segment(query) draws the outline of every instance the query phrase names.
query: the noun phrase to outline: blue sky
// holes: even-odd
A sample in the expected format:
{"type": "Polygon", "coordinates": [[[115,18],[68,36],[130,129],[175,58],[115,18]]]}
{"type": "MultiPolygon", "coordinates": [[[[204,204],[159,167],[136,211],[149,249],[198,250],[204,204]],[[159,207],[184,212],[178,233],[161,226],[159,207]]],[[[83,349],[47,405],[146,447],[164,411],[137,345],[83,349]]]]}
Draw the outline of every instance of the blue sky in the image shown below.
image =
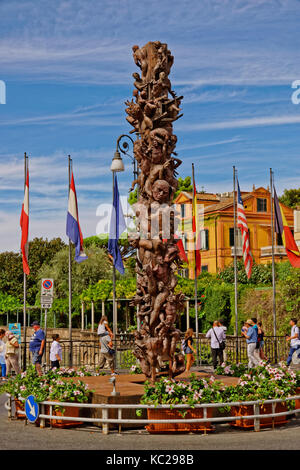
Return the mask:
{"type": "MultiPolygon", "coordinates": [[[[0,228],[1,250],[18,250],[20,243],[19,217],[23,198],[23,156],[26,151],[30,157],[30,238],[60,236],[66,240],[65,231],[67,204],[68,154],[72,155],[82,231],[85,237],[95,234],[99,218],[99,205],[111,203],[111,175],[109,168],[118,136],[131,130],[127,123],[124,102],[133,95],[132,73],[138,71],[132,59],[131,48],[133,44],[143,45],[150,41],[166,42],[175,58],[170,77],[175,93],[184,95],[182,106],[184,116],[174,124],[174,131],[178,138],[177,152],[183,163],[179,169],[179,176],[190,176],[192,162],[195,166],[197,188],[211,192],[232,191],[232,165],[236,166],[242,191],[251,190],[253,184],[266,187],[269,182],[269,168],[274,168],[276,190],[280,195],[284,188],[300,187],[300,106],[292,103],[292,81],[300,79],[299,53],[300,49],[300,2],[295,0],[183,0],[179,1],[87,0],[51,0],[0,0],[0,79],[6,82],[6,105],[0,105],[0,228]]],[[[125,156],[126,171],[119,175],[119,190],[125,200],[132,178],[132,164],[125,156]]]]}

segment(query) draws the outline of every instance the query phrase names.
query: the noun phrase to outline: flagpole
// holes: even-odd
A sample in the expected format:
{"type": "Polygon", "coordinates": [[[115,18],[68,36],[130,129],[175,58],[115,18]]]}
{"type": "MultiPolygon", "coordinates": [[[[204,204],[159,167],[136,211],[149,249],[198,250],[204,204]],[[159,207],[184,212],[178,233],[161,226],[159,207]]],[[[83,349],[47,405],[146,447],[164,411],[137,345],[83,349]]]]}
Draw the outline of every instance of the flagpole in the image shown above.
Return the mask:
{"type": "Polygon", "coordinates": [[[277,342],[276,337],[277,333],[276,316],[276,291],[275,268],[275,263],[274,240],[274,218],[273,203],[274,183],[273,172],[271,167],[270,170],[270,193],[271,215],[271,229],[272,251],[272,285],[273,289],[272,294],[272,299],[273,321],[273,331],[275,343],[275,363],[277,363],[277,342]]]}
{"type": "MultiPolygon", "coordinates": [[[[113,260],[113,334],[114,340],[116,340],[117,328],[117,318],[116,297],[116,275],[115,260],[113,260]]],[[[115,171],[112,171],[112,182],[113,202],[113,209],[114,211],[115,193],[115,171]]]]}
{"type": "MultiPolygon", "coordinates": [[[[26,339],[26,312],[27,290],[27,279],[26,274],[27,273],[23,272],[23,324],[24,346],[23,367],[24,372],[26,369],[26,350],[27,346],[26,339]]],[[[28,158],[25,151],[24,156],[24,193],[25,195],[28,164],[28,158]]]]}
{"type": "MultiPolygon", "coordinates": [[[[196,239],[197,235],[197,231],[195,231],[194,238],[194,253],[195,259],[194,276],[194,280],[195,302],[195,316],[196,348],[196,364],[199,365],[199,353],[198,349],[199,343],[198,319],[198,310],[197,289],[197,268],[196,257],[197,241],[196,239]]],[[[194,168],[194,165],[192,162],[192,169],[193,187],[197,187],[195,185],[194,168]]],[[[197,212],[197,206],[195,209],[195,223],[198,215],[197,212]]]]}
{"type": "MultiPolygon", "coordinates": [[[[69,349],[69,366],[72,367],[73,358],[72,349],[72,267],[71,246],[71,241],[69,237],[69,251],[68,255],[69,273],[69,349]]],[[[68,197],[69,199],[70,191],[71,178],[72,164],[72,160],[69,154],[68,159],[68,177],[69,181],[68,192],[68,197]]]]}
{"type": "Polygon", "coordinates": [[[234,165],[233,168],[233,198],[234,220],[234,288],[235,298],[234,296],[235,302],[235,325],[236,347],[236,362],[238,362],[238,306],[238,301],[237,280],[238,276],[237,275],[237,256],[236,249],[237,245],[236,222],[236,207],[237,203],[236,198],[236,170],[234,165]]]}

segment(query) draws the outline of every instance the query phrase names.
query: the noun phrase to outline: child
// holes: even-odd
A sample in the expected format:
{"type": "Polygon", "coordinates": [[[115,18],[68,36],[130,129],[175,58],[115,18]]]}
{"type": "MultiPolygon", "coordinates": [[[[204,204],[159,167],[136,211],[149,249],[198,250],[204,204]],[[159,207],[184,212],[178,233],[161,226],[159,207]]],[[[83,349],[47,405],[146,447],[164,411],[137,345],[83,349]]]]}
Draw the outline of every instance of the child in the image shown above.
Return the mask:
{"type": "Polygon", "coordinates": [[[51,345],[50,352],[51,369],[60,367],[60,362],[62,359],[62,348],[60,344],[59,343],[60,338],[58,334],[54,334],[52,337],[53,341],[51,345]]]}
{"type": "Polygon", "coordinates": [[[108,325],[108,320],[106,316],[103,316],[100,321],[98,327],[97,333],[99,337],[105,336],[106,335],[110,335],[112,339],[113,335],[113,334],[111,330],[108,325]]]}

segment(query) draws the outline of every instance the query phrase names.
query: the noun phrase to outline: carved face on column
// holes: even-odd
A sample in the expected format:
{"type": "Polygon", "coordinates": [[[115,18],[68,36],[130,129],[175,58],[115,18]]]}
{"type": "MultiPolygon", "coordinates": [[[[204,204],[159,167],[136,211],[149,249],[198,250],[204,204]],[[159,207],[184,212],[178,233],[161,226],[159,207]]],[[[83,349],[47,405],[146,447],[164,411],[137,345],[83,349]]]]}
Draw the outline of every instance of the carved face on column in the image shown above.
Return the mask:
{"type": "Polygon", "coordinates": [[[153,199],[161,204],[168,202],[170,194],[170,186],[168,182],[164,180],[156,180],[154,184],[153,183],[152,193],[153,199]]]}

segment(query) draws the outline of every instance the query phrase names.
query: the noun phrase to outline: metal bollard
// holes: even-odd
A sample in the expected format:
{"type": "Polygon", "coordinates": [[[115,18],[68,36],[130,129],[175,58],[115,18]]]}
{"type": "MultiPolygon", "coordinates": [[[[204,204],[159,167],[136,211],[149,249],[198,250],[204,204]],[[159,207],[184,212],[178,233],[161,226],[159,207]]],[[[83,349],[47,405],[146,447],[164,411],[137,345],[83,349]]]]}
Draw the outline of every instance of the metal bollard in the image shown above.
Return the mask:
{"type": "MultiPolygon", "coordinates": [[[[40,418],[40,428],[44,428],[46,427],[45,422],[45,418],[40,418]]],[[[41,404],[41,414],[45,414],[45,405],[43,404],[41,404]]]]}
{"type": "MultiPolygon", "coordinates": [[[[260,430],[260,418],[254,418],[254,431],[259,432],[260,430]]],[[[259,415],[260,413],[259,405],[257,404],[255,404],[254,407],[254,415],[259,415]]]]}
{"type": "MultiPolygon", "coordinates": [[[[109,434],[109,423],[102,423],[102,433],[106,435],[109,434]]],[[[102,418],[104,419],[108,419],[108,410],[109,409],[105,408],[103,409],[102,410],[102,418]]]]}

